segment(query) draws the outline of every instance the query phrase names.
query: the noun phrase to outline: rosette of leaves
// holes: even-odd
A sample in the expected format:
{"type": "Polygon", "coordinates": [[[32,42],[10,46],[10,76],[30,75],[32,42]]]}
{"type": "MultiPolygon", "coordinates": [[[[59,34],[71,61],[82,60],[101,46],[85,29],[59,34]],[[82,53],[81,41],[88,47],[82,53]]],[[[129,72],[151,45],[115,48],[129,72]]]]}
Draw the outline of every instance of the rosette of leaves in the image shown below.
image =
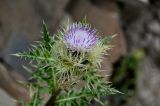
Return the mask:
{"type": "Polygon", "coordinates": [[[49,33],[45,24],[43,24],[43,37],[42,41],[37,42],[37,45],[33,45],[32,49],[28,52],[18,53],[14,55],[30,59],[33,66],[35,70],[31,72],[32,76],[31,78],[35,80],[32,84],[28,84],[32,89],[31,101],[28,103],[23,103],[24,106],[39,106],[43,105],[48,106],[89,106],[92,100],[98,101],[101,105],[105,105],[100,99],[101,96],[112,95],[110,94],[120,93],[116,89],[112,88],[110,84],[104,80],[104,78],[99,74],[99,70],[100,64],[103,58],[103,55],[105,55],[107,50],[111,47],[109,43],[112,37],[112,35],[102,39],[100,39],[96,30],[92,29],[90,25],[86,23],[86,18],[81,22],[75,23],[59,30],[57,34],[52,37],[49,33]],[[50,99],[45,103],[44,102],[45,98],[42,97],[43,94],[47,94],[50,95],[50,99]]]}

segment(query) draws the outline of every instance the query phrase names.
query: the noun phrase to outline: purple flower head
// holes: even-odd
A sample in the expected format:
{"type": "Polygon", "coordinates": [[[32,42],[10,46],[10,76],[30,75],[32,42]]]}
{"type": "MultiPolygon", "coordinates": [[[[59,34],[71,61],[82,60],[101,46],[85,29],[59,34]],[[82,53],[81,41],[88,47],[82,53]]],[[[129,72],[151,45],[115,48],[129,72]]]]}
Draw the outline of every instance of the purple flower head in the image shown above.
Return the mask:
{"type": "Polygon", "coordinates": [[[65,32],[64,36],[65,44],[66,44],[68,48],[74,51],[87,51],[94,47],[95,47],[95,46],[97,43],[99,39],[97,35],[97,34],[96,30],[92,29],[91,28],[89,25],[84,25],[80,23],[75,23],[71,25],[67,28],[66,34],[65,32]]]}

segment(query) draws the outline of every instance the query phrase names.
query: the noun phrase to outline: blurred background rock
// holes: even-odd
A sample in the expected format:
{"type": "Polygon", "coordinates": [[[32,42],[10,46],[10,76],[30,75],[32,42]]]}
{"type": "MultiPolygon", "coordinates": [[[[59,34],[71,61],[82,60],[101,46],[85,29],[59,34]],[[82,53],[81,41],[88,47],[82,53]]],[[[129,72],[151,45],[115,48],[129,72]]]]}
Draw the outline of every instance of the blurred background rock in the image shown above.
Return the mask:
{"type": "MultiPolygon", "coordinates": [[[[111,55],[105,57],[104,61],[102,63],[102,69],[107,70],[102,74],[110,76],[106,79],[111,81],[115,87],[124,93],[124,95],[118,95],[107,97],[103,97],[102,99],[110,104],[110,106],[160,106],[160,36],[160,0],[0,0],[0,106],[14,106],[17,104],[17,100],[22,99],[26,101],[30,100],[26,88],[19,83],[19,81],[28,81],[30,74],[26,72],[22,65],[29,66],[25,60],[14,57],[10,55],[14,53],[23,51],[27,51],[31,44],[35,41],[41,39],[41,33],[42,21],[44,20],[48,27],[51,34],[57,33],[55,32],[61,25],[65,25],[69,22],[80,21],[86,16],[89,23],[99,30],[101,37],[115,34],[119,35],[112,41],[112,45],[114,45],[114,48],[108,52],[111,55]]],[[[99,106],[99,104],[93,103],[94,106],[99,106]]]]}

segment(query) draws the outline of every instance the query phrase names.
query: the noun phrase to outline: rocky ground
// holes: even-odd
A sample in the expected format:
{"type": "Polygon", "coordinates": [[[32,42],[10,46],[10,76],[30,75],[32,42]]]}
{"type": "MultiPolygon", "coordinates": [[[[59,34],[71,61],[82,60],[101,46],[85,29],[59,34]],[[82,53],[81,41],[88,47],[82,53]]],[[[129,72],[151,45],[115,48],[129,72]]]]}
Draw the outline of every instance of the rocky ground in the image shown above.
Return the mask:
{"type": "MultiPolygon", "coordinates": [[[[160,85],[160,58],[159,59],[160,53],[160,13],[159,15],[160,9],[160,2],[157,0],[143,3],[143,2],[138,1],[133,3],[133,1],[131,0],[126,0],[127,1],[125,7],[124,5],[122,9],[121,7],[121,12],[123,20],[123,25],[128,44],[128,48],[131,52],[139,48],[143,48],[145,51],[145,56],[143,60],[140,65],[140,70],[138,78],[137,91],[137,93],[135,103],[136,106],[159,106],[160,104],[160,89],[159,91],[160,85]]],[[[122,5],[124,1],[125,3],[125,0],[121,1],[122,5]]]]}
{"type": "Polygon", "coordinates": [[[118,36],[113,40],[112,44],[115,47],[109,52],[111,55],[105,58],[102,64],[102,68],[106,70],[105,74],[111,75],[113,70],[112,64],[118,61],[121,57],[133,52],[139,49],[143,49],[145,56],[141,62],[139,68],[138,82],[137,83],[135,99],[131,102],[130,106],[159,106],[160,102],[160,59],[160,4],[159,0],[44,0],[13,0],[15,1],[7,0],[0,0],[0,67],[0,89],[0,106],[11,106],[15,105],[13,98],[16,99],[23,98],[26,102],[28,99],[27,90],[16,81],[21,80],[25,81],[30,75],[22,68],[21,64],[28,66],[27,62],[22,59],[18,59],[14,57],[9,55],[14,53],[28,50],[29,45],[35,41],[41,39],[41,32],[42,20],[44,20],[49,28],[50,33],[56,33],[56,29],[61,25],[67,24],[69,18],[71,22],[78,21],[86,16],[88,21],[99,30],[102,37],[109,35],[117,34],[118,36]],[[8,105],[6,101],[6,100],[9,100],[8,105]]]}

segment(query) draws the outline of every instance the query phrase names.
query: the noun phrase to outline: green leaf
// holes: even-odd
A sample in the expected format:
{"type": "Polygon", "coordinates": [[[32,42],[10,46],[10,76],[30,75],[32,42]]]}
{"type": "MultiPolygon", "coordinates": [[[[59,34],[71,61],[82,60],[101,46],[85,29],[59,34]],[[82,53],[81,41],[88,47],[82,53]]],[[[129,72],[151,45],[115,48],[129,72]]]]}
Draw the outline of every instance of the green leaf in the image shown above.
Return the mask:
{"type": "Polygon", "coordinates": [[[51,44],[50,46],[51,41],[50,37],[47,26],[46,25],[44,21],[43,22],[43,40],[45,48],[49,51],[51,50],[51,44]]]}
{"type": "Polygon", "coordinates": [[[101,44],[105,45],[103,44],[109,44],[112,40],[112,36],[108,36],[104,37],[101,41],[101,44]]]}
{"type": "Polygon", "coordinates": [[[87,25],[87,20],[86,16],[85,16],[82,21],[83,26],[84,25],[87,25]]]}

